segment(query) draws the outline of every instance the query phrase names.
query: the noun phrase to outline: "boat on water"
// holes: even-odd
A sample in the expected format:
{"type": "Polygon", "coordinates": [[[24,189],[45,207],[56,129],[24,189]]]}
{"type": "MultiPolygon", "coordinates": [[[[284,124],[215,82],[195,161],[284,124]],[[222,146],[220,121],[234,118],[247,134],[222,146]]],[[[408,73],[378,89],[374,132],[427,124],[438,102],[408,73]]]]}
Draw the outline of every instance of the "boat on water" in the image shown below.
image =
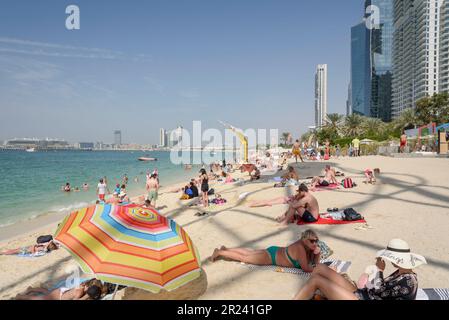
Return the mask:
{"type": "Polygon", "coordinates": [[[26,152],[35,152],[35,148],[28,148],[27,147],[26,152]]]}
{"type": "Polygon", "coordinates": [[[157,158],[143,157],[138,158],[139,161],[157,161],[157,158]]]}

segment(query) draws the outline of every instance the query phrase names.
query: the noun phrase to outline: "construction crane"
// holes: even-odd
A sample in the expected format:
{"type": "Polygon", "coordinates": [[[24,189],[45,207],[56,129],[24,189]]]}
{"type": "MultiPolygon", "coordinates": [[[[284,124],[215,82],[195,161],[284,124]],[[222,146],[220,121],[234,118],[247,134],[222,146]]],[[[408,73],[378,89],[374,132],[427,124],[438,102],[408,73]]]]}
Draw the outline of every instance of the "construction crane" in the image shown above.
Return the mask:
{"type": "Polygon", "coordinates": [[[244,162],[247,163],[248,163],[248,138],[239,130],[229,124],[225,123],[224,122],[219,120],[220,123],[226,128],[232,131],[237,137],[240,141],[243,146],[244,150],[243,156],[244,158],[244,162]]]}

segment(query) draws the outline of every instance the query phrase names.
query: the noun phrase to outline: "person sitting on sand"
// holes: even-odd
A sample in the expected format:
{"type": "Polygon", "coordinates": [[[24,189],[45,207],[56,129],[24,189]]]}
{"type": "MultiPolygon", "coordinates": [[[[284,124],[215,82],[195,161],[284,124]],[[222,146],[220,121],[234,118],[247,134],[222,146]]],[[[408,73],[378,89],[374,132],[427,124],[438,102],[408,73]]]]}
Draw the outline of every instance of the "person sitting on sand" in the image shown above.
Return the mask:
{"type": "Polygon", "coordinates": [[[54,241],[50,241],[50,242],[39,244],[29,246],[20,248],[7,250],[2,252],[0,252],[0,255],[32,255],[42,253],[46,253],[59,249],[59,247],[54,241]]]}
{"type": "Polygon", "coordinates": [[[289,207],[285,214],[276,218],[278,222],[285,226],[295,221],[296,218],[299,218],[308,223],[312,223],[318,221],[319,215],[319,207],[318,202],[314,196],[310,194],[308,189],[305,184],[301,184],[298,189],[294,200],[290,201],[289,207]]]}
{"type": "Polygon", "coordinates": [[[225,178],[225,183],[228,184],[235,182],[235,179],[232,178],[231,174],[227,173],[223,171],[222,172],[222,177],[225,178]]]}
{"type": "Polygon", "coordinates": [[[199,191],[197,187],[194,182],[195,181],[191,181],[189,185],[190,187],[191,192],[192,190],[192,198],[195,198],[199,197],[199,191]]]}
{"type": "Polygon", "coordinates": [[[370,183],[371,184],[375,184],[376,182],[376,174],[378,175],[380,174],[380,170],[379,168],[371,169],[367,168],[364,172],[366,179],[364,183],[366,184],[370,183]]]}
{"type": "Polygon", "coordinates": [[[229,249],[223,246],[220,249],[216,248],[210,258],[213,263],[220,257],[229,259],[235,261],[256,265],[272,265],[291,268],[297,268],[307,272],[312,272],[314,268],[320,261],[320,249],[318,246],[318,235],[312,230],[307,230],[302,233],[300,239],[287,247],[281,247],[273,246],[263,250],[255,250],[247,248],[239,248],[229,249]]]}
{"type": "Polygon", "coordinates": [[[79,287],[70,289],[70,288],[61,287],[51,291],[43,288],[28,288],[24,294],[20,294],[16,296],[16,300],[97,300],[101,298],[102,292],[102,287],[101,282],[97,281],[96,284],[82,283],[79,287]]]}
{"type": "Polygon", "coordinates": [[[255,167],[254,171],[250,173],[250,181],[259,180],[261,176],[261,172],[260,172],[259,168],[255,167]]]}
{"type": "Polygon", "coordinates": [[[294,298],[296,300],[310,300],[318,289],[328,300],[415,300],[417,295],[418,283],[417,276],[412,269],[427,263],[424,257],[411,253],[409,245],[403,240],[399,239],[393,239],[388,244],[387,249],[377,252],[376,258],[376,265],[378,269],[377,279],[374,288],[369,289],[365,288],[361,289],[357,288],[356,284],[351,282],[326,265],[320,264],[314,270],[311,277],[294,298]],[[385,260],[390,261],[397,270],[384,280],[385,260]]]}
{"type": "Polygon", "coordinates": [[[288,182],[286,181],[293,180],[297,182],[300,179],[299,176],[296,171],[292,166],[289,166],[288,168],[288,172],[283,176],[282,177],[283,181],[288,182]]]}
{"type": "Polygon", "coordinates": [[[330,185],[331,184],[338,184],[338,182],[336,178],[336,174],[335,169],[331,168],[331,166],[326,164],[325,169],[325,173],[324,178],[318,177],[318,176],[313,178],[311,182],[311,189],[313,190],[318,186],[326,187],[330,185]]]}

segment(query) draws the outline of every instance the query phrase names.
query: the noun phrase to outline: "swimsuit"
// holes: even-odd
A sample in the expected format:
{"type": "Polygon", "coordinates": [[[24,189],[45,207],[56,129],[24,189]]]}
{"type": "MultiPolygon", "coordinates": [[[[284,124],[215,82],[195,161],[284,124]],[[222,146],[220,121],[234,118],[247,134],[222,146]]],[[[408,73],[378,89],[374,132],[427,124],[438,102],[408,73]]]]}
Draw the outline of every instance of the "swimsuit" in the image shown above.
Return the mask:
{"type": "Polygon", "coordinates": [[[208,179],[203,179],[201,186],[201,191],[204,192],[208,192],[209,188],[208,181],[208,179]]]}
{"type": "Polygon", "coordinates": [[[302,216],[301,219],[305,222],[310,223],[317,222],[317,220],[307,209],[302,216]]]}
{"type": "MultiPolygon", "coordinates": [[[[277,265],[276,260],[277,251],[282,248],[275,246],[273,246],[266,249],[269,254],[271,258],[272,265],[277,265]]],[[[285,249],[288,260],[292,263],[293,267],[296,268],[301,269],[300,263],[296,260],[292,259],[288,252],[287,248],[285,249]]]]}

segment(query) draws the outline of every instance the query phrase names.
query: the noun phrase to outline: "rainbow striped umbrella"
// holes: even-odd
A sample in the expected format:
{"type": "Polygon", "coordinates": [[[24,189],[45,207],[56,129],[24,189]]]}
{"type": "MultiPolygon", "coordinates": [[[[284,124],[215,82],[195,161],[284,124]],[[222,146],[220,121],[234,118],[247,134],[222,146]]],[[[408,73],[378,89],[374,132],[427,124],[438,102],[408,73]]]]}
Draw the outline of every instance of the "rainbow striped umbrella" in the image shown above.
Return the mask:
{"type": "Polygon", "coordinates": [[[199,277],[201,268],[198,252],[186,232],[172,220],[164,217],[154,210],[134,205],[121,206],[107,205],[96,205],[73,212],[59,225],[54,237],[71,253],[85,273],[94,274],[98,279],[111,283],[144,289],[156,293],[163,289],[171,291],[199,277]]]}

